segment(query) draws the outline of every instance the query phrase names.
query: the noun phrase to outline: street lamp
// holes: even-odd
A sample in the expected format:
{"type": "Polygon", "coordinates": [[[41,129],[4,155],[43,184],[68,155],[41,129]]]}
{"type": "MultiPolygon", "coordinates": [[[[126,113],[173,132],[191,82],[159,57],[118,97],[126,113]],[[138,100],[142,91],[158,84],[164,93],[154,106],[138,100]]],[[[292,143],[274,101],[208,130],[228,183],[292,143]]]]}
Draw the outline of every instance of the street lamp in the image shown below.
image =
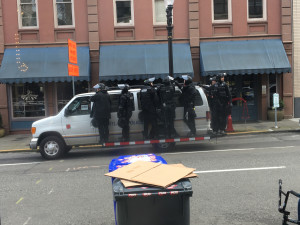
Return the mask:
{"type": "Polygon", "coordinates": [[[173,77],[173,58],[172,41],[172,28],[173,30],[172,21],[172,12],[173,8],[174,0],[164,0],[165,5],[166,9],[167,17],[167,22],[168,40],[168,49],[169,67],[169,76],[173,77]]]}

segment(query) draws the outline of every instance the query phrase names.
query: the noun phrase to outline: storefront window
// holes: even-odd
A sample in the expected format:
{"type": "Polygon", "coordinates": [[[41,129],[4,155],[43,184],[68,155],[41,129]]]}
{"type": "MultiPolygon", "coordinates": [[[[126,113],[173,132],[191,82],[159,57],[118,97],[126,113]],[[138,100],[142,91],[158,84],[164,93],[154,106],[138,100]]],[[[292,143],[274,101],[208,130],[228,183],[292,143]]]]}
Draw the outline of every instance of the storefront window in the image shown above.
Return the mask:
{"type": "MultiPolygon", "coordinates": [[[[57,86],[57,105],[58,109],[57,110],[59,111],[72,99],[73,95],[73,91],[72,82],[60,82],[56,84],[57,86]]],[[[75,82],[75,94],[85,93],[88,92],[88,85],[87,81],[77,81],[79,82],[75,82]]]]}
{"type": "Polygon", "coordinates": [[[232,102],[233,105],[236,105],[241,106],[245,100],[247,104],[248,105],[255,105],[255,94],[254,90],[255,82],[254,76],[248,75],[243,75],[241,80],[241,76],[227,76],[227,79],[231,93],[233,99],[237,98],[237,100],[232,102]]]}
{"type": "Polygon", "coordinates": [[[14,118],[25,117],[41,117],[45,116],[45,111],[44,92],[44,88],[43,84],[37,83],[26,83],[24,84],[16,84],[12,85],[12,96],[13,112],[13,116],[14,118]]]}
{"type": "Polygon", "coordinates": [[[254,85],[254,77],[252,76],[244,76],[245,78],[243,79],[242,86],[242,98],[246,101],[248,106],[251,105],[255,105],[254,85]]]}

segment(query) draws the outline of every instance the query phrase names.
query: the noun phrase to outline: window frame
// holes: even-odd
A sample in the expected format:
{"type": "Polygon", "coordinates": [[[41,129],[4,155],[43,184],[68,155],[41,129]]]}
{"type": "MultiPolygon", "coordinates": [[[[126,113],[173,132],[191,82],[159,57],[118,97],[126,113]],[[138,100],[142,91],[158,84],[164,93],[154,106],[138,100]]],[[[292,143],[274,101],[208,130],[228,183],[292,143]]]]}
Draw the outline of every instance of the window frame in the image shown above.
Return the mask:
{"type": "MultiPolygon", "coordinates": [[[[74,28],[75,26],[75,21],[74,4],[74,0],[70,0],[72,7],[71,6],[72,10],[72,25],[58,25],[57,8],[57,0],[53,0],[53,4],[54,20],[54,27],[57,28],[74,28]]],[[[63,2],[62,3],[58,3],[58,4],[62,4],[63,2]]]]}
{"type": "Polygon", "coordinates": [[[114,26],[134,26],[134,0],[113,0],[113,4],[114,16],[114,26]],[[117,11],[116,2],[120,2],[122,1],[130,1],[131,3],[131,23],[117,23],[117,11]]]}
{"type": "Polygon", "coordinates": [[[266,21],[267,19],[267,0],[262,0],[263,8],[263,17],[261,18],[249,18],[249,0],[247,0],[247,21],[249,22],[262,21],[266,21]]]}
{"type": "Polygon", "coordinates": [[[211,1],[212,6],[211,4],[212,8],[212,22],[215,23],[231,23],[232,21],[232,1],[230,0],[228,0],[228,19],[224,20],[215,20],[214,17],[214,0],[211,1]]]}
{"type": "MultiPolygon", "coordinates": [[[[155,8],[156,10],[155,4],[156,0],[152,0],[153,15],[153,24],[156,25],[167,25],[167,20],[168,19],[164,18],[166,19],[165,22],[156,22],[156,12],[155,8]]],[[[166,14],[165,14],[165,17],[168,15],[166,14]]],[[[165,2],[163,0],[161,1],[165,2]]],[[[166,12],[166,7],[165,10],[166,12]]]]}
{"type": "MultiPolygon", "coordinates": [[[[39,28],[39,24],[38,7],[38,0],[35,0],[36,10],[36,19],[37,25],[35,26],[23,26],[22,24],[21,7],[21,0],[17,0],[17,5],[18,19],[18,23],[19,29],[37,29],[39,28]]],[[[28,4],[32,4],[30,3],[22,3],[23,5],[28,4]]]]}

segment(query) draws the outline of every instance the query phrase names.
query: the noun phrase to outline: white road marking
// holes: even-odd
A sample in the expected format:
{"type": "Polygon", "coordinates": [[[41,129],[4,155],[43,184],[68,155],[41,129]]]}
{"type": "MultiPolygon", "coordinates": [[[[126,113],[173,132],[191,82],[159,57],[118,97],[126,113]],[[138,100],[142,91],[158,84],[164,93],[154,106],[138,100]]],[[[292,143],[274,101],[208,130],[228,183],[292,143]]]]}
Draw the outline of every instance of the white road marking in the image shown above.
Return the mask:
{"type": "Polygon", "coordinates": [[[28,163],[21,163],[7,164],[0,164],[0,166],[11,166],[26,165],[35,164],[39,164],[42,162],[32,162],[28,163]]]}
{"type": "Polygon", "coordinates": [[[196,171],[193,173],[200,174],[209,173],[213,173],[230,172],[247,171],[265,170],[280,169],[284,169],[287,167],[285,166],[280,166],[278,167],[268,167],[252,168],[247,168],[233,169],[217,170],[198,171],[196,171]]]}
{"type": "Polygon", "coordinates": [[[68,172],[70,169],[71,168],[67,168],[66,172],[68,172]]]}
{"type": "Polygon", "coordinates": [[[284,146],[282,147],[272,147],[256,148],[252,148],[236,149],[232,149],[216,150],[211,150],[201,151],[185,152],[181,152],[167,153],[163,153],[160,155],[171,155],[188,154],[205,153],[222,152],[238,151],[242,151],[257,150],[274,149],[279,149],[292,148],[296,146],[284,146]]]}
{"type": "Polygon", "coordinates": [[[53,192],[53,188],[48,192],[48,196],[49,195],[53,192]]]}
{"type": "Polygon", "coordinates": [[[27,225],[28,223],[31,219],[31,217],[28,217],[28,218],[23,225],[27,225]]]}
{"type": "Polygon", "coordinates": [[[31,219],[31,217],[27,217],[29,218],[25,221],[26,222],[22,224],[24,225],[28,224],[28,223],[31,219]]]}

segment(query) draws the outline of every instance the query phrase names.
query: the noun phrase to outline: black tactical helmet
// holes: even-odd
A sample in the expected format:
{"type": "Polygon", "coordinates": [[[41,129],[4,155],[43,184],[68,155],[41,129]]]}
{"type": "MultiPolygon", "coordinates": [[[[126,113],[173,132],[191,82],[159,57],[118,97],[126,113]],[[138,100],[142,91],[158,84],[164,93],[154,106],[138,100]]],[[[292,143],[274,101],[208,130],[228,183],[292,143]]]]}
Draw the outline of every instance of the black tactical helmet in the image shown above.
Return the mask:
{"type": "Polygon", "coordinates": [[[219,73],[217,76],[221,78],[222,77],[224,77],[228,74],[224,73],[219,73]]]}
{"type": "Polygon", "coordinates": [[[216,81],[217,80],[215,76],[213,77],[212,78],[211,76],[210,81],[216,81]]]}
{"type": "Polygon", "coordinates": [[[144,81],[145,84],[149,85],[154,82],[155,78],[156,77],[151,77],[153,78],[150,78],[144,81]]]}
{"type": "Polygon", "coordinates": [[[172,81],[174,80],[174,78],[170,76],[168,76],[164,78],[163,83],[168,84],[172,81]]]}
{"type": "Polygon", "coordinates": [[[102,90],[106,90],[106,86],[102,83],[97,83],[99,84],[96,84],[93,88],[102,90]]]}
{"type": "Polygon", "coordinates": [[[191,83],[192,83],[192,77],[191,77],[188,75],[182,75],[182,77],[185,81],[186,86],[187,85],[191,83]]]}
{"type": "Polygon", "coordinates": [[[129,88],[130,88],[128,84],[118,84],[118,86],[121,90],[125,89],[129,90],[129,88]]]}

